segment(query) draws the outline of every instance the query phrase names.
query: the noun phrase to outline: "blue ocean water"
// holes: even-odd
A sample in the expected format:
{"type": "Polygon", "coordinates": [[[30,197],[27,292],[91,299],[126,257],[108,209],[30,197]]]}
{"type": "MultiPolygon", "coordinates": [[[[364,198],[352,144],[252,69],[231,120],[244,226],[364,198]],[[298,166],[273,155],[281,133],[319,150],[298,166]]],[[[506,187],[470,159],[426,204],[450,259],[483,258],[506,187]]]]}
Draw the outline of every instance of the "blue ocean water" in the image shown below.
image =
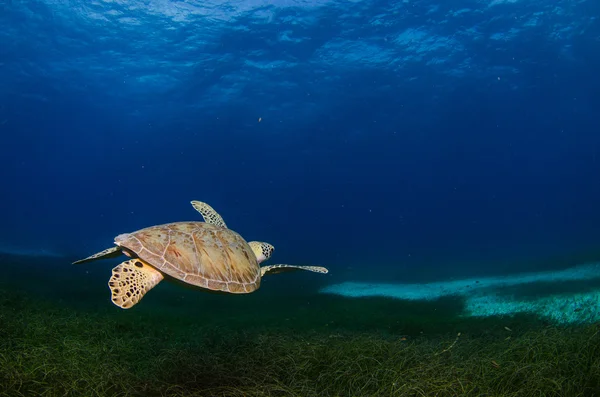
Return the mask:
{"type": "MultiPolygon", "coordinates": [[[[600,1],[589,0],[0,0],[0,396],[378,397],[469,396],[600,396],[600,1]],[[202,221],[191,200],[209,203],[244,239],[271,243],[276,251],[263,265],[283,264],[324,266],[329,273],[297,272],[261,275],[248,244],[199,238],[194,251],[209,250],[201,261],[179,240],[161,250],[178,255],[171,269],[125,246],[129,255],[80,265],[72,262],[113,246],[115,236],[167,222],[202,221]],[[248,294],[212,293],[189,282],[193,278],[200,285],[243,287],[248,294]],[[178,280],[169,277],[187,265],[192,269],[178,280]],[[246,247],[247,261],[230,259],[246,247]],[[232,280],[250,274],[253,284],[232,280]]],[[[164,247],[146,242],[148,252],[164,247]]]]}
{"type": "Polygon", "coordinates": [[[233,228],[249,240],[269,241],[276,247],[275,262],[328,266],[325,284],[368,281],[400,283],[557,270],[600,260],[600,136],[599,132],[600,86],[600,3],[591,0],[385,1],[166,1],[99,1],[5,0],[0,2],[0,165],[3,172],[0,248],[4,253],[79,258],[110,246],[115,235],[159,223],[200,219],[188,202],[199,199],[211,204],[233,228]]]}

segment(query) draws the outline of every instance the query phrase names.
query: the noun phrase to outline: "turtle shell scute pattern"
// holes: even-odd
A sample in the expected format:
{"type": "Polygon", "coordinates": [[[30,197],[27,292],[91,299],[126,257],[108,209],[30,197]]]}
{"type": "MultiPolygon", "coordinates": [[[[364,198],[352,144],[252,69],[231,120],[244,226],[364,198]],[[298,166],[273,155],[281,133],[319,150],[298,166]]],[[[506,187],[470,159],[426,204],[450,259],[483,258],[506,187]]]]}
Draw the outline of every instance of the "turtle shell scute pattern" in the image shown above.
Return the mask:
{"type": "Polygon", "coordinates": [[[255,256],[248,243],[235,231],[203,222],[176,222],[142,229],[135,232],[120,235],[115,238],[115,243],[132,251],[139,257],[167,275],[186,283],[212,290],[234,293],[248,293],[260,288],[260,268],[255,256]]]}

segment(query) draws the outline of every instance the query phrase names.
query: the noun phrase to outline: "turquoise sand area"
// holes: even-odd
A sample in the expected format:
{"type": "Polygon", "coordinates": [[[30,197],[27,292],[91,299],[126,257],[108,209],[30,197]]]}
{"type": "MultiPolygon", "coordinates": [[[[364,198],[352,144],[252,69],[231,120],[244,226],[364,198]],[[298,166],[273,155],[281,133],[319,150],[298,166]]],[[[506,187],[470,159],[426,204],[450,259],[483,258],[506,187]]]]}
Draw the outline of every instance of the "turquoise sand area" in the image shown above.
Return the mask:
{"type": "Polygon", "coordinates": [[[594,323],[600,321],[600,263],[593,263],[560,270],[523,273],[492,277],[479,277],[448,281],[410,284],[388,283],[345,282],[324,287],[320,292],[353,298],[376,297],[385,297],[407,301],[432,301],[445,297],[459,297],[464,299],[464,317],[482,317],[511,315],[519,313],[530,313],[559,324],[573,324],[594,323]]]}

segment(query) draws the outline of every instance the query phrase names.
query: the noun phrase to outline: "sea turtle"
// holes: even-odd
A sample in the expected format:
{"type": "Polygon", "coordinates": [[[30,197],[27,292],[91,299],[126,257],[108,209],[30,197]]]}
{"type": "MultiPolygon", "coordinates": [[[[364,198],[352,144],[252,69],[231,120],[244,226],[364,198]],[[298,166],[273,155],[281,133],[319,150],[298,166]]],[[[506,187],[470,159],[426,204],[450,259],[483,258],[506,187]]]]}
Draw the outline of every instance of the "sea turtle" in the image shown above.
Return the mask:
{"type": "Polygon", "coordinates": [[[280,264],[260,267],[260,263],[270,258],[275,248],[267,243],[254,241],[248,242],[237,233],[227,227],[222,217],[208,204],[198,201],[191,201],[192,206],[202,215],[204,222],[196,221],[170,223],[148,227],[131,233],[120,234],[114,238],[115,246],[75,262],[75,264],[101,259],[117,257],[122,253],[132,258],[113,268],[111,277],[108,283],[112,296],[112,303],[124,309],[131,308],[141,300],[146,293],[165,278],[186,284],[214,291],[239,294],[253,292],[259,288],[262,276],[290,270],[305,270],[321,273],[329,273],[326,268],[318,266],[303,266],[280,264]]]}

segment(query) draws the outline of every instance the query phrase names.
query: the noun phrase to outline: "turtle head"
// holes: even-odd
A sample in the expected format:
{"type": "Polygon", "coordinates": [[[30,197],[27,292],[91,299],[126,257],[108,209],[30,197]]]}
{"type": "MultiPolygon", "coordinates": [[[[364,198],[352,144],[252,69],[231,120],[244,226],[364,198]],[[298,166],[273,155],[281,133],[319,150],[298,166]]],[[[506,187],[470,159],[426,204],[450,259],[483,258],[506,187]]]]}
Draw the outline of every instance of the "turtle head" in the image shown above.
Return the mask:
{"type": "Polygon", "coordinates": [[[274,247],[270,244],[264,242],[252,241],[248,243],[254,253],[259,264],[269,259],[274,251],[274,247]]]}

